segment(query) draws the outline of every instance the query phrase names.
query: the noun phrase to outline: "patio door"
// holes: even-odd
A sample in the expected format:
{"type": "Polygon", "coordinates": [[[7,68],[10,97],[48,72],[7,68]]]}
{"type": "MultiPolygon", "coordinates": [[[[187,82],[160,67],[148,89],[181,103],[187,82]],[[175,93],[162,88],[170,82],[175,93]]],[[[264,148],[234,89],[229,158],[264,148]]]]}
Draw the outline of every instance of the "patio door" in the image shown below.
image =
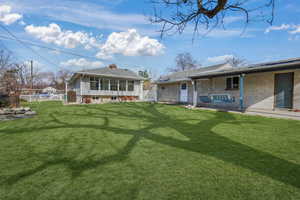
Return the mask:
{"type": "Polygon", "coordinates": [[[286,108],[291,109],[293,106],[293,97],[294,77],[294,73],[282,73],[280,74],[276,74],[275,77],[275,107],[278,108],[286,108]]]}
{"type": "Polygon", "coordinates": [[[187,83],[182,83],[180,87],[180,102],[185,103],[188,101],[188,92],[187,83]]]}

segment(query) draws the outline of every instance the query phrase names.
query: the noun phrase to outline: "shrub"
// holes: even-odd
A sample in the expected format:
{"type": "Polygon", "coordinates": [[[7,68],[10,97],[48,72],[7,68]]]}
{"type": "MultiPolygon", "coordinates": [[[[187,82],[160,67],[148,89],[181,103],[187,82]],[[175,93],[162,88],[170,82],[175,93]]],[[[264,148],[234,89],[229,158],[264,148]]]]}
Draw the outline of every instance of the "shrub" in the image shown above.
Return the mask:
{"type": "Polygon", "coordinates": [[[8,96],[4,95],[0,95],[0,107],[8,107],[10,105],[9,98],[8,96]]]}

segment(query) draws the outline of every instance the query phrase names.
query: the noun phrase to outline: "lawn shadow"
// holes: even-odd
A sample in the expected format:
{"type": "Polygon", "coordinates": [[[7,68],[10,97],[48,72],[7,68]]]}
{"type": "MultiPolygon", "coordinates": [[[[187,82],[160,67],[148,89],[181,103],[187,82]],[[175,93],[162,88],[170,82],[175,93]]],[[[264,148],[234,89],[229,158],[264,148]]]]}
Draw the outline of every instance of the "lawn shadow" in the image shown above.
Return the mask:
{"type": "MultiPolygon", "coordinates": [[[[34,169],[6,178],[5,183],[12,184],[37,172],[43,170],[52,165],[63,164],[69,168],[72,172],[72,177],[77,178],[83,171],[95,168],[99,166],[114,162],[121,162],[127,159],[139,141],[145,139],[176,148],[207,155],[252,171],[289,185],[300,188],[300,167],[299,165],[275,156],[267,152],[263,152],[220,135],[214,132],[214,128],[220,124],[239,125],[250,122],[236,119],[233,114],[221,112],[210,112],[213,117],[207,120],[203,120],[196,124],[191,124],[159,111],[159,107],[166,105],[146,104],[126,104],[127,110],[123,111],[116,110],[109,108],[96,109],[87,107],[86,113],[80,114],[73,114],[79,117],[94,117],[103,119],[105,123],[99,124],[75,124],[70,122],[66,122],[63,117],[58,117],[57,114],[50,114],[51,121],[54,125],[38,128],[42,130],[66,128],[84,128],[89,129],[104,130],[116,135],[128,135],[132,136],[125,146],[115,154],[96,160],[93,159],[93,155],[83,161],[79,161],[71,158],[62,158],[59,152],[48,152],[49,156],[57,154],[53,160],[47,160],[47,156],[43,155],[37,155],[43,161],[42,165],[34,169]],[[147,121],[147,125],[141,129],[135,130],[109,125],[110,115],[138,119],[142,119],[147,121]],[[169,137],[153,133],[152,130],[158,128],[173,128],[188,139],[184,141],[169,137]]],[[[21,130],[12,129],[8,132],[15,133],[21,130]]],[[[33,131],[29,129],[25,131],[33,131]]]]}

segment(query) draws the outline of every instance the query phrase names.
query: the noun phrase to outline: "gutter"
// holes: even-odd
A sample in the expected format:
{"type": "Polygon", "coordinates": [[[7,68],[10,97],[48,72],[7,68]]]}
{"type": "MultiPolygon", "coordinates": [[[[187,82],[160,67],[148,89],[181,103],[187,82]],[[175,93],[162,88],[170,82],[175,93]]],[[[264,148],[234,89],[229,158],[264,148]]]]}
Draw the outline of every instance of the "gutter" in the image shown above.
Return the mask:
{"type": "Polygon", "coordinates": [[[202,74],[191,76],[190,77],[192,80],[195,79],[211,78],[215,77],[228,76],[244,74],[249,74],[267,72],[274,71],[278,71],[294,69],[300,69],[300,63],[288,63],[286,64],[280,64],[272,66],[266,67],[248,67],[244,69],[242,68],[240,68],[236,70],[227,71],[223,71],[216,73],[206,74],[200,75],[202,74]]]}
{"type": "Polygon", "coordinates": [[[147,80],[147,79],[142,77],[138,78],[131,77],[127,76],[123,76],[109,75],[104,74],[90,73],[81,72],[78,72],[74,73],[70,79],[68,81],[69,85],[70,84],[78,77],[76,76],[83,75],[92,75],[104,77],[111,78],[118,78],[122,79],[123,77],[123,79],[138,80],[147,80]]]}
{"type": "Polygon", "coordinates": [[[173,80],[169,81],[155,81],[154,83],[159,85],[166,84],[177,83],[185,81],[192,81],[192,79],[190,78],[186,79],[175,80],[171,81],[173,80]]]}

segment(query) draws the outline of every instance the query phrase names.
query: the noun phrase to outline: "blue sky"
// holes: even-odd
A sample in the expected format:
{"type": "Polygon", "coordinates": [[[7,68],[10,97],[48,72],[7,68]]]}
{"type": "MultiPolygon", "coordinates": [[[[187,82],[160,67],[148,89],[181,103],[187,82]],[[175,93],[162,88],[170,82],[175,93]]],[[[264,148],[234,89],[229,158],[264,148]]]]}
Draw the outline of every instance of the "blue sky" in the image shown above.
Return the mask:
{"type": "MultiPolygon", "coordinates": [[[[34,60],[40,69],[45,71],[49,70],[54,71],[64,68],[79,70],[83,68],[104,66],[111,63],[115,63],[121,67],[137,70],[142,69],[147,69],[157,76],[166,72],[167,68],[175,65],[174,60],[176,54],[183,52],[189,52],[203,65],[208,65],[220,62],[226,57],[235,56],[242,57],[250,63],[262,62],[296,57],[300,57],[300,2],[292,0],[277,0],[275,20],[271,28],[269,24],[260,22],[250,23],[244,34],[242,29],[244,22],[242,16],[227,16],[226,29],[218,27],[205,36],[198,36],[193,43],[192,38],[192,32],[188,30],[181,35],[166,37],[161,40],[157,31],[160,26],[150,24],[147,17],[151,14],[152,10],[147,0],[116,0],[112,1],[98,0],[0,0],[0,22],[20,39],[51,47],[62,49],[89,57],[77,57],[36,47],[31,47],[53,64],[49,63],[14,41],[2,39],[0,45],[4,46],[11,50],[16,58],[21,61],[34,60]]],[[[6,32],[1,30],[0,35],[7,36],[6,32]]]]}

